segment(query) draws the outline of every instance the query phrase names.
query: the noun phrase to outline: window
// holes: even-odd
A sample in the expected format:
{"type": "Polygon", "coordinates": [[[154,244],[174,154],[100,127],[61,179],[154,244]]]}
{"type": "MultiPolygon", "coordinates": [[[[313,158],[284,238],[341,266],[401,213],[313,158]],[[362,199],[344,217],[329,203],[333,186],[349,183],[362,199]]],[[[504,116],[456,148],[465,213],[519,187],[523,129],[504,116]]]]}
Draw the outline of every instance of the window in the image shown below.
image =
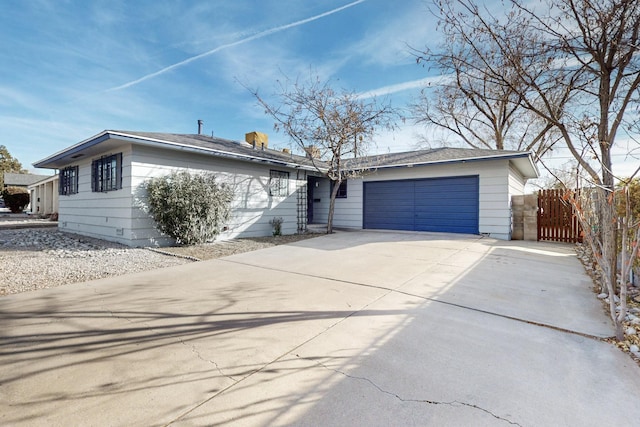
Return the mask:
{"type": "Polygon", "coordinates": [[[92,162],[92,192],[106,192],[121,189],[122,187],[122,153],[103,157],[92,162]]]}
{"type": "Polygon", "coordinates": [[[289,172],[273,170],[270,171],[269,194],[272,196],[288,196],[288,188],[289,172]]]}
{"type": "Polygon", "coordinates": [[[69,195],[78,193],[78,166],[72,166],[63,169],[59,171],[59,195],[69,195]]]}
{"type": "MultiPolygon", "coordinates": [[[[347,180],[343,180],[345,181],[342,181],[338,189],[337,193],[336,198],[347,198],[347,180]]],[[[334,181],[331,181],[331,191],[333,191],[335,183],[334,181]]]]}

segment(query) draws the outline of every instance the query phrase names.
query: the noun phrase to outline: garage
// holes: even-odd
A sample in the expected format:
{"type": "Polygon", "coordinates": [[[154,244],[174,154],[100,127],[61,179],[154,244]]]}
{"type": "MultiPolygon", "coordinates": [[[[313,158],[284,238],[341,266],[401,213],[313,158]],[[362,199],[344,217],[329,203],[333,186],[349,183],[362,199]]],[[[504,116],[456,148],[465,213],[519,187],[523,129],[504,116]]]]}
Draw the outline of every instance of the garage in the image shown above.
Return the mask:
{"type": "Polygon", "coordinates": [[[364,192],[363,229],[381,229],[479,234],[479,175],[469,176],[364,182],[364,192]]]}

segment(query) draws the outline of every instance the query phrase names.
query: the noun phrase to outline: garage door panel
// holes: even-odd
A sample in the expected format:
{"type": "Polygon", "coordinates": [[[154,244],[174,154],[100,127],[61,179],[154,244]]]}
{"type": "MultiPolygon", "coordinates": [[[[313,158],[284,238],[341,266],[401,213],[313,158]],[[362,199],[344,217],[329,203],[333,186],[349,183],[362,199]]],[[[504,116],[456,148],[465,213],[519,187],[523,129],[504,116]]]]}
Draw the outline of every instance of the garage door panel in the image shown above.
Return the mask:
{"type": "Polygon", "coordinates": [[[469,232],[468,225],[458,223],[446,224],[437,224],[437,225],[429,223],[427,224],[420,224],[419,222],[413,230],[405,230],[408,231],[414,231],[437,232],[460,233],[471,234],[475,234],[469,232]],[[446,231],[442,230],[446,229],[446,231]]]}
{"type": "Polygon", "coordinates": [[[415,231],[412,225],[411,225],[407,222],[398,222],[390,221],[392,222],[388,222],[383,226],[378,226],[366,227],[369,229],[377,229],[392,230],[411,231],[415,231]]]}
{"type": "Polygon", "coordinates": [[[466,233],[477,234],[479,219],[479,179],[476,175],[462,177],[432,178],[425,179],[369,182],[364,182],[364,228],[466,233]]]}
{"type": "Polygon", "coordinates": [[[413,219],[414,199],[405,192],[403,192],[403,187],[398,181],[384,181],[375,186],[375,191],[366,191],[367,186],[365,182],[365,191],[364,218],[370,218],[364,221],[364,228],[381,229],[411,230],[413,219]]]}
{"type": "Polygon", "coordinates": [[[431,213],[426,213],[422,212],[413,214],[416,220],[423,220],[445,221],[449,220],[454,221],[473,221],[469,218],[473,211],[469,211],[467,212],[460,212],[438,213],[437,212],[431,213]]]}

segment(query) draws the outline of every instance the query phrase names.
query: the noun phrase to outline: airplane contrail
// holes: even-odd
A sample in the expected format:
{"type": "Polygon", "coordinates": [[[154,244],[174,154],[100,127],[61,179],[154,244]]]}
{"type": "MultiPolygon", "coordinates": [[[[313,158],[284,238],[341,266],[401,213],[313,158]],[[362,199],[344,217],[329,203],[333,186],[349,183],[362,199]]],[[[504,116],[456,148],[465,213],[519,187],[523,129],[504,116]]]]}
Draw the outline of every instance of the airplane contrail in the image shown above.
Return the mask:
{"type": "Polygon", "coordinates": [[[246,43],[251,41],[265,37],[272,34],[308,23],[336,13],[366,1],[367,0],[358,0],[351,3],[311,17],[288,24],[283,25],[257,33],[251,36],[238,40],[234,42],[219,46],[206,52],[202,53],[166,67],[137,79],[115,87],[106,90],[105,92],[111,92],[127,88],[135,85],[197,60],[225,49],[246,43]]]}
{"type": "Polygon", "coordinates": [[[362,92],[357,94],[357,98],[362,99],[367,99],[375,97],[387,95],[408,90],[413,90],[417,88],[423,88],[432,85],[436,85],[446,83],[452,79],[452,75],[444,75],[442,76],[433,76],[415,80],[400,83],[382,87],[362,92]]]}

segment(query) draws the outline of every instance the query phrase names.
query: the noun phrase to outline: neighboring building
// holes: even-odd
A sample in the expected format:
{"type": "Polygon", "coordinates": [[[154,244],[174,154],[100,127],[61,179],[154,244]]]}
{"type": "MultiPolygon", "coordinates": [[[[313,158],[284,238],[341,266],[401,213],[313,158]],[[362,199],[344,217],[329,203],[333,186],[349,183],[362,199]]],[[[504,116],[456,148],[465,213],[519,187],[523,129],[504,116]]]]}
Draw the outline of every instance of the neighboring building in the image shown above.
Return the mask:
{"type": "Polygon", "coordinates": [[[46,178],[50,177],[50,175],[23,174],[16,173],[4,173],[4,188],[9,187],[21,187],[26,189],[28,186],[46,178]]]}
{"type": "Polygon", "coordinates": [[[58,212],[59,206],[59,179],[57,174],[52,176],[49,176],[28,186],[28,189],[30,193],[30,212],[33,214],[47,216],[58,212]]]}
{"type": "MultiPolygon", "coordinates": [[[[52,177],[49,175],[25,174],[15,173],[3,173],[3,188],[12,187],[17,187],[24,188],[28,190],[30,185],[35,183],[44,179],[50,178],[52,177]]],[[[31,211],[33,208],[33,194],[31,194],[30,203],[26,209],[31,211]]],[[[1,206],[4,207],[4,201],[1,206]]],[[[2,195],[0,194],[0,199],[2,195]]]]}
{"type": "MultiPolygon", "coordinates": [[[[139,207],[145,196],[142,185],[146,179],[182,169],[215,172],[221,181],[232,186],[235,196],[232,205],[232,217],[219,238],[223,239],[271,235],[272,229],[269,220],[282,216],[284,235],[306,230],[308,223],[327,223],[330,182],[317,171],[309,158],[267,148],[266,135],[254,132],[246,135],[249,143],[205,136],[121,131],[104,131],[99,134],[35,163],[34,167],[59,169],[59,229],[135,246],[166,245],[174,242],[156,232],[152,219],[139,207]]],[[[348,228],[417,230],[485,234],[502,239],[509,239],[511,231],[510,195],[523,194],[526,179],[538,177],[530,153],[446,148],[368,157],[352,164],[354,168],[374,164],[374,168],[363,178],[348,180],[340,189],[335,208],[334,226],[348,228]]]]}

